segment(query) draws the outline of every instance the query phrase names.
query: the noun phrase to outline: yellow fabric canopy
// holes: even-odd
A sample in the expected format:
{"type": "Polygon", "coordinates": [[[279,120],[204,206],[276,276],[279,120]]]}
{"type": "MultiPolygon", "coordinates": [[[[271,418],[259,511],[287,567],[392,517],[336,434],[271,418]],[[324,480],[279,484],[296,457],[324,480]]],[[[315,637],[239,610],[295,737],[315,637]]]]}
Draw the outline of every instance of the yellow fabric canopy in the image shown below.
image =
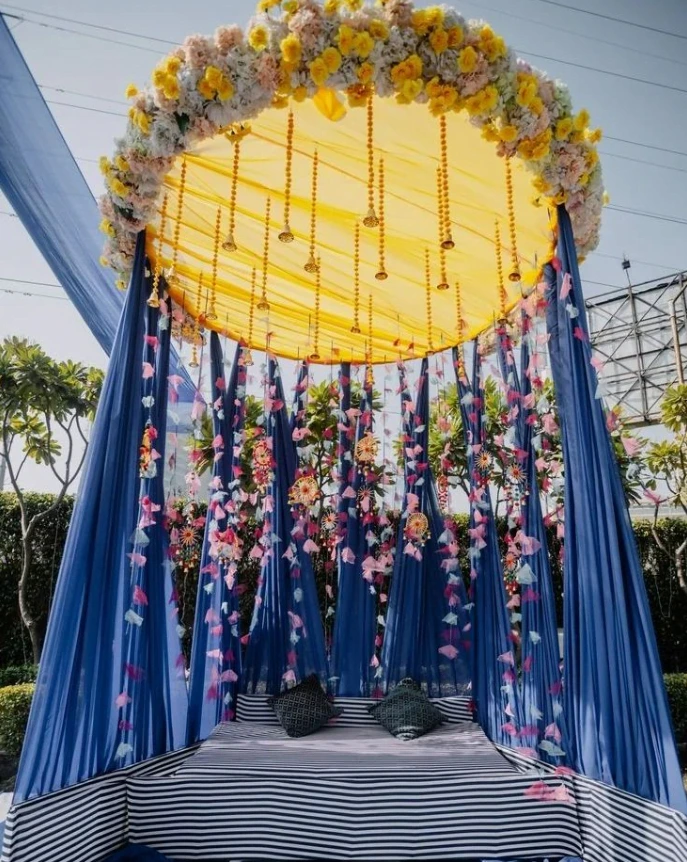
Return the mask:
{"type": "MultiPolygon", "coordinates": [[[[379,158],[385,158],[385,281],[375,279],[379,268],[380,229],[361,225],[368,208],[367,111],[363,108],[349,109],[339,121],[331,121],[311,100],[295,105],[290,224],[296,240],[286,245],[277,238],[283,227],[288,110],[265,110],[241,141],[235,208],[235,252],[218,249],[214,301],[211,295],[218,211],[221,207],[219,243],[226,238],[230,219],[234,145],[224,134],[202,143],[186,154],[186,173],[176,266],[179,281],[170,288],[174,300],[209,327],[281,356],[329,363],[343,360],[385,362],[444,349],[481,332],[521,297],[522,285],[507,279],[512,268],[506,196],[505,162],[462,114],[448,114],[447,123],[451,231],[456,247],[445,252],[448,290],[436,289],[441,280],[437,178],[440,156],[439,122],[423,104],[402,105],[379,97],[374,104],[375,207],[379,213],[379,158]],[[310,252],[313,156],[317,148],[319,165],[315,218],[315,254],[321,261],[320,279],[304,270],[310,252]],[[266,204],[269,196],[271,208],[265,291],[269,310],[258,309],[262,295],[266,204]],[[360,221],[360,284],[358,304],[354,288],[354,242],[356,221],[360,221]],[[500,293],[495,246],[495,219],[501,231],[505,303],[500,293]],[[430,291],[426,286],[426,253],[430,263],[430,291]],[[457,325],[458,298],[462,308],[463,328],[457,325]],[[251,302],[252,269],[256,270],[256,289],[251,302]],[[361,333],[350,332],[357,317],[361,333]],[[206,319],[215,306],[217,318],[206,319]],[[368,314],[371,299],[371,339],[368,314]]],[[[552,245],[547,208],[534,206],[531,179],[515,159],[512,166],[518,254],[524,283],[531,279],[552,245]]],[[[180,158],[165,180],[168,204],[160,265],[172,265],[181,170],[180,158]]],[[[149,255],[157,264],[160,217],[149,231],[149,255]]]]}

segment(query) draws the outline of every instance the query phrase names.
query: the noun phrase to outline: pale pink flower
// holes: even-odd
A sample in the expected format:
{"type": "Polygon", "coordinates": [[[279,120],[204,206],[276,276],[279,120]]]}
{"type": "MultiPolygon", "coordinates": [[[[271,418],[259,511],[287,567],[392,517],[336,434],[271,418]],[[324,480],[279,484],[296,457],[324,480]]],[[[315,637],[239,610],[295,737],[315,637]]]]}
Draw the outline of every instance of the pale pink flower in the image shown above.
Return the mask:
{"type": "Polygon", "coordinates": [[[296,13],[291,19],[289,23],[289,28],[300,40],[303,47],[306,51],[310,50],[315,47],[317,41],[322,31],[322,20],[320,15],[312,9],[304,8],[296,13]]]}
{"type": "Polygon", "coordinates": [[[264,52],[259,58],[257,65],[257,80],[261,88],[270,92],[275,90],[277,86],[279,78],[279,68],[276,60],[271,54],[264,52]]]}
{"type": "Polygon", "coordinates": [[[215,44],[220,54],[227,54],[234,48],[241,44],[243,40],[243,33],[241,29],[238,25],[233,25],[228,27],[221,27],[216,30],[215,35],[215,44]]]}
{"type": "Polygon", "coordinates": [[[413,4],[408,0],[388,0],[384,7],[385,12],[390,24],[402,28],[410,27],[413,10],[413,4]]]}
{"type": "Polygon", "coordinates": [[[183,44],[186,60],[189,66],[193,69],[202,71],[209,65],[211,65],[215,57],[214,43],[209,39],[203,36],[195,34],[186,38],[183,44]]]}

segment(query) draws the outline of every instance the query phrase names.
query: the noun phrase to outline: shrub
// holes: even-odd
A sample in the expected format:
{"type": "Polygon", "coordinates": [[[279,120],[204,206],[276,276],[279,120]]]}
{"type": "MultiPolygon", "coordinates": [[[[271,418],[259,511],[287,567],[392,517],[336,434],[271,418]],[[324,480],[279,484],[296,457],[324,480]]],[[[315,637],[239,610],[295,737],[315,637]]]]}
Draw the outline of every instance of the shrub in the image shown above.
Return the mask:
{"type": "Polygon", "coordinates": [[[35,685],[28,683],[0,688],[0,750],[11,756],[19,756],[22,747],[35,685]]]}
{"type": "Polygon", "coordinates": [[[26,664],[28,665],[11,666],[0,668],[0,689],[11,686],[35,682],[37,677],[38,665],[26,664]]]}
{"type": "Polygon", "coordinates": [[[677,742],[687,744],[687,674],[683,673],[675,674],[666,674],[664,678],[677,742]]]}

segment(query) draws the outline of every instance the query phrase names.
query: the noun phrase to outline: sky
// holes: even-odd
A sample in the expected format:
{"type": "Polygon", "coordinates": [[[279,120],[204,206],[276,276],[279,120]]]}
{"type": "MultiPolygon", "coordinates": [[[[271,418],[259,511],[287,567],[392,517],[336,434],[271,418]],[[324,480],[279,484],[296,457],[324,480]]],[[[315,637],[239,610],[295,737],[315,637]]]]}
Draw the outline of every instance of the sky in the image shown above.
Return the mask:
{"type": "MultiPolygon", "coordinates": [[[[687,192],[687,0],[526,0],[491,0],[487,3],[456,0],[455,7],[468,18],[484,18],[524,59],[569,84],[576,109],[586,107],[606,135],[599,149],[612,205],[605,210],[601,244],[581,269],[588,297],[626,284],[620,262],[625,254],[631,259],[634,284],[686,268],[687,217],[684,208],[687,192]],[[634,25],[607,19],[620,18],[634,25]]],[[[248,23],[254,2],[205,0],[201,5],[183,0],[121,0],[111,4],[83,0],[18,0],[17,4],[0,2],[0,12],[7,14],[10,27],[86,179],[96,196],[103,189],[97,159],[113,150],[113,141],[126,127],[124,92],[129,82],[144,84],[160,56],[191,33],[211,33],[219,24],[248,23]],[[87,23],[124,32],[90,28],[87,23]]],[[[72,306],[6,200],[0,194],[0,339],[13,334],[34,340],[56,359],[71,359],[106,368],[106,356],[72,306]],[[28,286],[17,279],[43,283],[28,286]]],[[[53,490],[47,471],[36,469],[26,473],[25,487],[38,490],[53,490]]]]}

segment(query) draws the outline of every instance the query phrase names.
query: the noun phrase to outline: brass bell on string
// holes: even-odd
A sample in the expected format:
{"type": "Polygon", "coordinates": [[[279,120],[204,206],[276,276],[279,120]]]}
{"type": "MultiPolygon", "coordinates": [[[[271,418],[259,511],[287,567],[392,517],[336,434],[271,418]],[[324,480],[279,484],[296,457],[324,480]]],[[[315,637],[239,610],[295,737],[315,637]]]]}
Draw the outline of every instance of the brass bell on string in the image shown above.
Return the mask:
{"type": "Polygon", "coordinates": [[[509,281],[513,282],[517,282],[521,281],[521,273],[516,269],[509,274],[509,281]]]}
{"type": "Polygon", "coordinates": [[[385,270],[381,270],[375,274],[375,278],[380,281],[384,281],[388,278],[388,274],[385,270]]]}
{"type": "Polygon", "coordinates": [[[304,268],[306,272],[313,274],[318,272],[318,266],[317,261],[314,255],[315,254],[311,254],[307,262],[306,263],[304,268]]]}
{"type": "Polygon", "coordinates": [[[445,250],[451,250],[455,248],[455,242],[450,234],[441,242],[441,248],[445,250]]]}
{"type": "Polygon", "coordinates": [[[199,366],[197,347],[194,342],[192,349],[192,355],[188,365],[191,368],[198,368],[199,366]]]}
{"type": "Polygon", "coordinates": [[[446,282],[442,282],[436,285],[437,289],[437,290],[444,291],[449,289],[450,285],[446,282]]]}
{"type": "Polygon", "coordinates": [[[266,298],[262,297],[260,301],[258,302],[256,306],[258,310],[266,312],[270,310],[270,305],[266,298]]]}
{"type": "Polygon", "coordinates": [[[293,242],[295,238],[293,234],[289,224],[287,223],[282,231],[278,236],[279,241],[286,244],[293,242]]]}
{"type": "Polygon", "coordinates": [[[147,301],[147,305],[152,308],[156,309],[160,307],[160,303],[157,286],[152,289],[151,294],[147,301]]]}
{"type": "Polygon", "coordinates": [[[235,252],[238,247],[236,243],[234,238],[233,233],[229,232],[222,244],[222,250],[229,252],[235,252]]]}
{"type": "Polygon", "coordinates": [[[167,283],[171,286],[179,286],[180,280],[175,266],[171,265],[166,274],[166,279],[167,283]]]}
{"type": "Polygon", "coordinates": [[[380,222],[378,217],[375,212],[374,207],[370,207],[367,214],[363,219],[363,223],[365,227],[372,228],[379,226],[380,222]]]}
{"type": "Polygon", "coordinates": [[[355,324],[351,327],[350,331],[352,334],[356,334],[356,335],[361,333],[361,331],[360,327],[356,324],[355,324]]]}

